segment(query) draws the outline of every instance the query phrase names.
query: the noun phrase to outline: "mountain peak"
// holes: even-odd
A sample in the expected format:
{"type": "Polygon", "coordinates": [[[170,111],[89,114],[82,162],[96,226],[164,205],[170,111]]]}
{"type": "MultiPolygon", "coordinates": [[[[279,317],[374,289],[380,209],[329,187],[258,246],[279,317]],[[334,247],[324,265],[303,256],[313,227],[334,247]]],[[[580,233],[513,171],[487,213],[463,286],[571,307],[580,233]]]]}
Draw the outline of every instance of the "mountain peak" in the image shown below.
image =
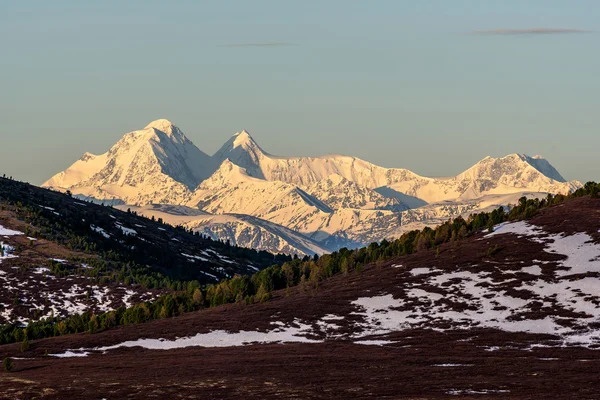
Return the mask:
{"type": "Polygon", "coordinates": [[[474,167],[476,167],[479,165],[492,164],[496,163],[496,164],[500,163],[505,165],[510,164],[514,165],[523,162],[528,163],[528,161],[538,159],[544,159],[540,156],[531,157],[526,154],[520,153],[512,153],[502,157],[497,157],[487,156],[475,164],[474,167]]]}
{"type": "Polygon", "coordinates": [[[166,119],[158,119],[149,123],[144,129],[148,129],[153,128],[166,132],[164,129],[170,130],[175,125],[168,120],[166,119]]]}
{"type": "MultiPolygon", "coordinates": [[[[472,179],[484,179],[501,182],[500,180],[515,182],[525,179],[523,174],[526,174],[530,179],[536,179],[535,173],[551,180],[562,183],[567,182],[554,167],[545,159],[538,155],[533,157],[519,153],[513,153],[500,158],[486,157],[458,176],[461,180],[465,178],[472,179]]],[[[527,182],[523,181],[524,186],[527,182]]]]}
{"type": "Polygon", "coordinates": [[[213,155],[213,159],[220,164],[227,158],[233,163],[241,167],[247,171],[248,175],[263,179],[265,178],[259,168],[260,161],[263,157],[268,156],[255,141],[245,129],[236,133],[213,155]]]}
{"type": "Polygon", "coordinates": [[[185,136],[181,130],[175,125],[167,119],[158,119],[151,122],[144,128],[145,131],[150,129],[158,131],[165,133],[168,137],[172,138],[176,138],[181,141],[185,140],[185,136]]]}
{"type": "Polygon", "coordinates": [[[235,148],[240,146],[247,147],[251,146],[252,147],[258,147],[257,143],[255,141],[249,133],[248,131],[244,130],[241,131],[234,134],[232,138],[233,140],[232,147],[235,148]]]}

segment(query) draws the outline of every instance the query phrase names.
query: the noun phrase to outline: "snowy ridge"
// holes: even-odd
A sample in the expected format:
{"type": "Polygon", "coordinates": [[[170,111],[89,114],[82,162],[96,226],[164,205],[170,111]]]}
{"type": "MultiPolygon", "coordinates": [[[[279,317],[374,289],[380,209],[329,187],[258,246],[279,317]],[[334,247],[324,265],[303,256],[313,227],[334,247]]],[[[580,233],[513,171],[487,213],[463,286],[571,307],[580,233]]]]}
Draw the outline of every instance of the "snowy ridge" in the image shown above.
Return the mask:
{"type": "Polygon", "coordinates": [[[290,221],[302,221],[312,218],[316,215],[327,215],[332,211],[323,203],[296,186],[282,182],[262,180],[248,176],[245,170],[235,165],[230,160],[225,160],[221,166],[212,176],[201,184],[193,194],[187,205],[201,209],[214,214],[234,213],[247,214],[289,227],[290,221]]]}
{"type": "Polygon", "coordinates": [[[275,253],[306,255],[322,254],[332,251],[303,235],[285,227],[252,216],[240,214],[230,214],[214,215],[192,208],[181,206],[159,205],[149,205],[144,207],[130,206],[117,206],[121,209],[129,208],[141,215],[149,217],[162,218],[164,222],[175,226],[180,225],[201,233],[217,240],[228,241],[233,245],[263,250],[275,253]]]}

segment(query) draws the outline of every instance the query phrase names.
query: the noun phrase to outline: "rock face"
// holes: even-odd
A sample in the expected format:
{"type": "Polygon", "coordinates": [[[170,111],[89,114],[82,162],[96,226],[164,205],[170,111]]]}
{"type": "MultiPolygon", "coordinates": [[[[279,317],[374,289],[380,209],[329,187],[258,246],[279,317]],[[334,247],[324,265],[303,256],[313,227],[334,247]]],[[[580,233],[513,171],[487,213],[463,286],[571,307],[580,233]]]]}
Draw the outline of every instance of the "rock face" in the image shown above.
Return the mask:
{"type": "Polygon", "coordinates": [[[199,230],[209,229],[215,237],[273,252],[292,251],[306,255],[304,250],[289,244],[285,237],[277,237],[279,230],[270,229],[270,240],[256,240],[257,232],[267,233],[256,227],[269,223],[295,231],[322,251],[333,250],[342,246],[354,247],[398,235],[409,229],[438,224],[445,219],[512,202],[524,195],[541,197],[547,193],[567,193],[582,186],[578,181],[567,182],[549,162],[539,156],[512,154],[502,158],[487,157],[457,176],[445,178],[431,178],[418,175],[406,169],[384,168],[354,157],[335,155],[316,157],[278,157],[265,152],[246,130],[234,134],[212,157],[205,154],[186,138],[180,129],[167,120],[156,120],[141,130],[128,133],[106,153],[98,156],[88,153],[66,170],[54,176],[43,185],[100,200],[115,200],[125,204],[142,206],[152,204],[182,205],[199,209],[209,214],[236,214],[235,225],[247,231],[249,220],[241,220],[240,215],[251,215],[254,234],[242,235],[248,239],[240,240],[239,230],[232,230],[233,219],[211,218],[210,229],[205,225],[197,225],[199,230]]]}

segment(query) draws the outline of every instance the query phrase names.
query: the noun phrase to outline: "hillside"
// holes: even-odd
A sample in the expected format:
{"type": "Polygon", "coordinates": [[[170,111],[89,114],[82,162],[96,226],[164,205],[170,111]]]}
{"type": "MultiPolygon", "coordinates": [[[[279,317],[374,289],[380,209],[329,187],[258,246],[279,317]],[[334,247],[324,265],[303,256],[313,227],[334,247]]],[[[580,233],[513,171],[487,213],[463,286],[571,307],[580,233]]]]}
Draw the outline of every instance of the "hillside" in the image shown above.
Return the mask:
{"type": "MultiPolygon", "coordinates": [[[[461,213],[465,217],[483,209],[479,206],[493,198],[512,195],[518,198],[527,193],[535,197],[543,197],[548,193],[569,193],[583,186],[577,181],[569,182],[546,160],[539,156],[532,157],[522,154],[513,154],[500,158],[486,157],[457,176],[442,178],[425,177],[404,168],[385,168],[355,157],[338,155],[327,155],[316,157],[277,157],[263,150],[246,130],[234,134],[214,155],[209,156],[197,148],[185,137],[180,129],[166,119],[152,122],[144,129],[125,134],[107,153],[97,156],[85,154],[83,158],[45,182],[43,186],[114,204],[145,206],[152,204],[185,205],[212,214],[243,214],[260,219],[262,224],[275,224],[292,230],[326,251],[364,246],[374,241],[393,238],[417,226],[434,226],[461,213]]],[[[214,237],[272,252],[287,251],[303,256],[312,253],[284,244],[288,239],[271,230],[268,240],[239,240],[228,219],[212,218],[211,230],[218,233],[214,237]]],[[[508,205],[496,202],[495,207],[508,205]]]]}
{"type": "MultiPolygon", "coordinates": [[[[536,210],[537,201],[520,201],[518,212],[531,216],[525,221],[517,219],[477,229],[477,218],[468,223],[474,234],[464,239],[442,239],[439,245],[420,245],[419,236],[434,234],[426,230],[393,243],[370,246],[359,251],[322,257],[317,264],[326,268],[337,257],[375,257],[414,242],[417,247],[405,256],[385,256],[378,262],[340,272],[322,280],[313,280],[314,268],[306,280],[291,275],[284,265],[280,279],[300,284],[273,292],[271,300],[251,305],[231,304],[189,313],[178,317],[89,334],[66,336],[32,342],[29,350],[21,354],[18,344],[0,347],[2,353],[15,357],[14,373],[1,376],[0,387],[6,393],[79,398],[84,396],[144,398],[153,395],[186,397],[249,398],[411,398],[594,399],[600,388],[595,377],[600,357],[600,199],[583,196],[564,201],[561,197],[536,210]],[[85,377],[86,387],[64,384],[85,377]]],[[[465,230],[460,219],[435,231],[435,237],[465,230]]]]}
{"type": "Polygon", "coordinates": [[[3,289],[0,293],[0,324],[14,321],[22,324],[48,317],[63,317],[84,312],[102,312],[156,298],[161,295],[180,288],[183,282],[196,281],[201,284],[216,281],[239,274],[250,274],[271,265],[285,261],[290,258],[234,246],[179,228],[125,211],[81,201],[64,194],[6,179],[0,177],[0,279],[3,289]]]}

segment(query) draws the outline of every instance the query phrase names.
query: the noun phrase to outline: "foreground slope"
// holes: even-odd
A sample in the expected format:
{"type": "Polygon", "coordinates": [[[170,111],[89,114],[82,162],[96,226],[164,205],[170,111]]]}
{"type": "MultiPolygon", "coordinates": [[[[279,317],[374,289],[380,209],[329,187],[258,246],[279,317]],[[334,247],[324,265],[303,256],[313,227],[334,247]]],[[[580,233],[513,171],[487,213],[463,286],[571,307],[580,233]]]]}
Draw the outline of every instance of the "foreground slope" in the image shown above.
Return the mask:
{"type": "Polygon", "coordinates": [[[38,341],[23,355],[16,345],[0,347],[3,354],[27,358],[16,360],[14,373],[1,375],[0,386],[5,393],[44,397],[122,397],[143,398],[154,395],[189,398],[199,395],[220,398],[400,398],[593,399],[600,390],[596,374],[600,360],[600,200],[585,197],[543,210],[531,220],[497,225],[493,233],[482,232],[462,241],[446,243],[438,251],[426,250],[396,258],[343,275],[337,275],[316,286],[308,283],[274,294],[272,301],[251,305],[233,304],[187,314],[173,319],[114,329],[93,335],[74,335],[38,341]]]}
{"type": "Polygon", "coordinates": [[[290,258],[224,244],[200,235],[128,212],[78,200],[69,196],[16,181],[0,178],[0,316],[0,324],[11,322],[22,324],[48,317],[64,317],[85,312],[102,312],[153,299],[179,286],[178,282],[196,280],[202,283],[214,282],[237,274],[246,275],[290,258]]]}

